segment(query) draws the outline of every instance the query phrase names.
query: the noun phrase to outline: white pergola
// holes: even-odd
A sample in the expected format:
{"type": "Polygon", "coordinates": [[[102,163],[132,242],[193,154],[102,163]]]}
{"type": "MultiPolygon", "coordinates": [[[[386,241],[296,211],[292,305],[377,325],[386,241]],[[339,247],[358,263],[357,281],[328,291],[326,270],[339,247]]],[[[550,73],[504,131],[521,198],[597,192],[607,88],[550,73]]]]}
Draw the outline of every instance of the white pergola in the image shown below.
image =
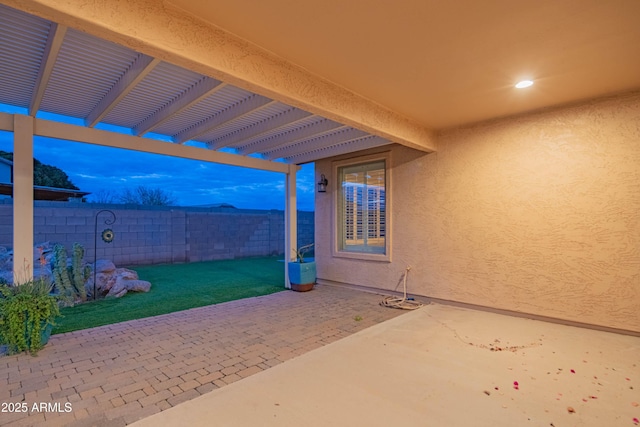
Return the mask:
{"type": "MultiPolygon", "coordinates": [[[[4,1],[16,8],[0,4],[0,103],[24,109],[25,114],[0,114],[0,130],[14,132],[14,273],[26,264],[33,265],[33,137],[40,136],[284,173],[286,190],[285,217],[285,251],[290,257],[296,244],[296,172],[303,163],[398,142],[428,152],[434,148],[429,135],[396,115],[330,84],[284,64],[273,64],[275,59],[254,46],[237,41],[229,48],[233,36],[211,28],[204,34],[196,21],[185,21],[183,31],[197,29],[205,40],[217,37],[221,48],[206,53],[231,61],[212,68],[200,51],[201,62],[194,62],[193,42],[183,41],[182,51],[174,45],[166,51],[153,47],[140,33],[133,42],[115,28],[109,32],[113,39],[127,41],[118,43],[99,37],[107,24],[116,27],[125,19],[156,5],[155,1],[124,2],[131,10],[98,24],[94,17],[101,12],[90,8],[105,6],[71,2],[39,1],[4,1]],[[265,60],[287,81],[259,82],[265,60]],[[308,99],[303,96],[309,85],[324,89],[328,98],[340,97],[340,101],[332,105],[318,98],[314,91],[308,99]],[[75,125],[39,118],[41,111],[82,120],[83,125],[75,125]],[[128,135],[100,129],[101,124],[113,125],[130,130],[128,135]],[[236,67],[242,73],[254,67],[254,79],[238,78],[236,67]],[[242,58],[254,55],[255,63],[248,63],[242,58]],[[307,79],[307,88],[299,86],[299,79],[307,79]],[[274,85],[281,85],[280,95],[274,91],[274,85]],[[140,46],[139,51],[126,44],[140,46]],[[69,8],[63,12],[55,7],[69,8]]],[[[150,31],[154,36],[177,30],[162,26],[150,31]]],[[[170,15],[175,12],[156,9],[157,16],[170,15]]]]}

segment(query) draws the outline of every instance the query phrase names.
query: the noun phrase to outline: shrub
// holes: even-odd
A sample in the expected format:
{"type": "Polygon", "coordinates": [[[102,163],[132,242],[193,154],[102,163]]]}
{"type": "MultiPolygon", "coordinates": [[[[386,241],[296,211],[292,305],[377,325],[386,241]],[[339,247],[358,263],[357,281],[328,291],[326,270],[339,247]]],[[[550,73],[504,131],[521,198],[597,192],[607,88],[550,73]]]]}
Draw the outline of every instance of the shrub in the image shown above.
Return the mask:
{"type": "Polygon", "coordinates": [[[42,338],[44,332],[54,324],[54,320],[60,314],[56,298],[50,294],[52,285],[43,279],[39,279],[12,286],[0,285],[0,342],[7,345],[9,353],[26,351],[35,356],[45,343],[42,338]]]}

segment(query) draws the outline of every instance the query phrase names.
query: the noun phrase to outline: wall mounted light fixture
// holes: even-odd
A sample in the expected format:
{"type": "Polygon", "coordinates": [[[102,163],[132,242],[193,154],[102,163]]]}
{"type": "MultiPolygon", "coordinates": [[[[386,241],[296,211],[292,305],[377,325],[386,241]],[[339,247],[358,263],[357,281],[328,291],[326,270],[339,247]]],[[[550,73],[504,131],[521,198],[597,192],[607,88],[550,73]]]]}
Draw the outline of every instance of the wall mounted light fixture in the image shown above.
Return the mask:
{"type": "Polygon", "coordinates": [[[318,185],[318,192],[326,192],[328,181],[323,173],[321,176],[320,180],[317,185],[318,185]]]}

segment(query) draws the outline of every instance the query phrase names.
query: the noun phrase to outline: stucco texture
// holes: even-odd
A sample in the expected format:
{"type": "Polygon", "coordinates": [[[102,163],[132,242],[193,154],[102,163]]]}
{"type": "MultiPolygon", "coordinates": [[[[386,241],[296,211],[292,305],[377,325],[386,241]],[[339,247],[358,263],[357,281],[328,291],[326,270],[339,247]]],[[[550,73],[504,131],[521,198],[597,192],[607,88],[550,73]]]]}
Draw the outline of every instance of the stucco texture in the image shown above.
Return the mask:
{"type": "MultiPolygon", "coordinates": [[[[385,289],[399,289],[399,279],[407,264],[412,266],[408,279],[409,292],[419,295],[613,328],[640,332],[640,93],[636,92],[556,110],[548,111],[440,132],[437,153],[425,154],[398,145],[392,148],[392,184],[390,193],[392,214],[392,260],[389,264],[331,257],[333,199],[328,193],[316,196],[316,257],[320,279],[385,289]]],[[[316,163],[317,174],[331,171],[331,160],[316,163]]]]}

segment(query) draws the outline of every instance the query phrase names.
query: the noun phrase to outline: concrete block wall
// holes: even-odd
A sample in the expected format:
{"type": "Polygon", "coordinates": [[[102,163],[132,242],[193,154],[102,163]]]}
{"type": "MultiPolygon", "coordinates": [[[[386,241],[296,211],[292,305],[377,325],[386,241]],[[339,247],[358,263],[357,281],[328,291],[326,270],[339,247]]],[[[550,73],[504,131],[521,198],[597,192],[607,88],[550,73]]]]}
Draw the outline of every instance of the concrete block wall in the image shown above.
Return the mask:
{"type": "MultiPolygon", "coordinates": [[[[36,243],[47,241],[64,244],[69,252],[74,242],[84,245],[86,260],[91,261],[96,257],[111,259],[118,265],[133,265],[189,262],[284,254],[284,215],[282,211],[247,210],[223,208],[149,207],[130,205],[110,205],[36,201],[34,207],[34,239],[36,243]],[[109,227],[116,234],[112,243],[104,243],[101,238],[101,232],[109,227]],[[96,214],[105,208],[114,212],[116,219],[113,224],[107,224],[112,218],[108,212],[101,212],[96,223],[96,214]],[[97,240],[93,239],[97,228],[97,240]]],[[[13,207],[10,200],[0,201],[0,246],[13,247],[13,207]]],[[[298,212],[298,226],[299,246],[313,241],[314,212],[298,212]]]]}
{"type": "MultiPolygon", "coordinates": [[[[9,247],[13,247],[13,214],[12,205],[5,206],[3,203],[0,207],[0,243],[1,246],[9,247]]],[[[34,228],[44,224],[44,217],[34,218],[34,228]]]]}
{"type": "Polygon", "coordinates": [[[298,247],[300,247],[309,244],[314,243],[314,237],[315,235],[314,230],[315,224],[314,220],[314,216],[312,212],[298,212],[297,230],[298,236],[297,235],[298,247]]]}

